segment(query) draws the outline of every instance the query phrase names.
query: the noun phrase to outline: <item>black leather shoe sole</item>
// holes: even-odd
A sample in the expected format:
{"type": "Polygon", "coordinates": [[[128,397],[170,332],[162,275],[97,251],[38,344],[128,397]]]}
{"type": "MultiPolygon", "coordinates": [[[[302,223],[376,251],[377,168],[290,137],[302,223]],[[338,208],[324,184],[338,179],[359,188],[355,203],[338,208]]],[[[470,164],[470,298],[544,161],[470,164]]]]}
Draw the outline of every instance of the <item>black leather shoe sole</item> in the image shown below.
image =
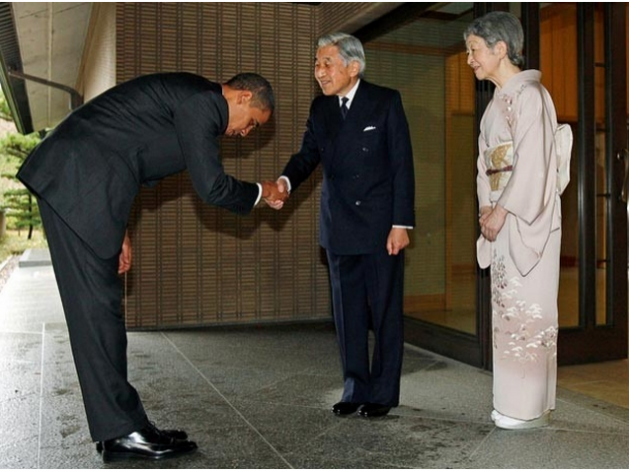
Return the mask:
{"type": "MultiPolygon", "coordinates": [[[[161,433],[174,439],[181,440],[185,440],[189,438],[186,432],[182,430],[176,430],[160,430],[161,433]]],[[[99,440],[96,444],[96,450],[100,455],[103,451],[103,442],[99,440]]]]}
{"type": "Polygon", "coordinates": [[[391,407],[384,405],[369,403],[364,405],[359,409],[358,414],[363,417],[369,418],[380,417],[387,415],[391,409],[391,407]]]}
{"type": "Polygon", "coordinates": [[[333,406],[332,411],[335,415],[342,416],[348,415],[354,413],[358,410],[361,405],[360,403],[344,402],[339,402],[333,406]]]}
{"type": "Polygon", "coordinates": [[[167,450],[161,451],[152,451],[139,449],[135,450],[130,449],[118,451],[105,449],[102,453],[102,458],[105,463],[111,462],[131,460],[145,460],[149,461],[170,459],[191,453],[197,450],[197,444],[191,441],[182,441],[175,444],[167,450]]]}

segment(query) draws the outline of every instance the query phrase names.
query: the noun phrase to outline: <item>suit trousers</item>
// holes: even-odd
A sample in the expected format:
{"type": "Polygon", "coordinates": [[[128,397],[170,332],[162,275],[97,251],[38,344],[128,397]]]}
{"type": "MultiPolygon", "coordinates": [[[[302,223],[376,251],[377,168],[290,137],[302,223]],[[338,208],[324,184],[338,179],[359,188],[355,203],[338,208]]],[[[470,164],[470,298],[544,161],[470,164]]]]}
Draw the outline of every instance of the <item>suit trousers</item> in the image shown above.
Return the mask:
{"type": "Polygon", "coordinates": [[[118,271],[118,256],[108,259],[100,259],[55,212],[43,199],[37,199],[48,242],[54,271],[62,302],[69,333],[71,347],[81,389],[91,436],[95,442],[126,435],[145,426],[148,420],[139,396],[127,379],[127,337],[124,317],[122,311],[122,283],[118,271]]]}
{"type": "Polygon", "coordinates": [[[375,403],[395,407],[399,402],[404,339],[403,332],[404,256],[404,250],[395,256],[389,256],[383,247],[383,251],[373,254],[351,255],[337,255],[327,251],[332,291],[334,317],[341,357],[344,381],[343,401],[357,403],[375,403]],[[369,337],[370,328],[374,334],[374,347],[370,370],[369,337]]]}

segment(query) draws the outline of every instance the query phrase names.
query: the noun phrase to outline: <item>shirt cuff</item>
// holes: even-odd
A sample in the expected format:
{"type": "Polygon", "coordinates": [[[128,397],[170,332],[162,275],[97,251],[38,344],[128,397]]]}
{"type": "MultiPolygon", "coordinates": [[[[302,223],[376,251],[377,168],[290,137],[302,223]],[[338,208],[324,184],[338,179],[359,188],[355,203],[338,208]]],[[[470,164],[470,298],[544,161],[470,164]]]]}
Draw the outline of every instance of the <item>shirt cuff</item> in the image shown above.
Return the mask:
{"type": "Polygon", "coordinates": [[[261,184],[260,183],[256,183],[259,189],[259,193],[254,205],[254,207],[257,206],[260,201],[262,197],[262,195],[263,189],[261,184]]]}
{"type": "Polygon", "coordinates": [[[282,176],[278,177],[284,179],[287,184],[287,192],[290,193],[291,193],[292,188],[291,183],[288,177],[284,175],[280,175],[282,176]]]}
{"type": "Polygon", "coordinates": [[[412,226],[395,225],[392,225],[392,228],[398,228],[407,229],[411,230],[415,228],[412,226]]]}

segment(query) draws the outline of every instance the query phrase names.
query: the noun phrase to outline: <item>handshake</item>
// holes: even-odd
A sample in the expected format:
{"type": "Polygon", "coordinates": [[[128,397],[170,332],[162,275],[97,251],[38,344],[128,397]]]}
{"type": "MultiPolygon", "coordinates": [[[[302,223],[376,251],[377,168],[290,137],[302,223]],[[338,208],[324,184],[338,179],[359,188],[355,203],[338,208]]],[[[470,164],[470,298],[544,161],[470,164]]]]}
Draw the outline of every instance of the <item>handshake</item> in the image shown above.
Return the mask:
{"type": "Polygon", "coordinates": [[[269,181],[265,181],[261,184],[263,189],[262,193],[262,197],[270,208],[278,210],[282,208],[285,202],[289,197],[288,186],[286,180],[280,177],[276,182],[269,181]]]}

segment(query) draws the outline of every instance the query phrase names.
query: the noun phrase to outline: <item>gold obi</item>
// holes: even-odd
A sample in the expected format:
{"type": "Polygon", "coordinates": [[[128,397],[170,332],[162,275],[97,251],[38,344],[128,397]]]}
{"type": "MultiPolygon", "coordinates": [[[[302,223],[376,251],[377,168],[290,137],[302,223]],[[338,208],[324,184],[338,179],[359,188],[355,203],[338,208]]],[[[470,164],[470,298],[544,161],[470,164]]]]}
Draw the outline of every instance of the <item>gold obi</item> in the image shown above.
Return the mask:
{"type": "Polygon", "coordinates": [[[486,174],[489,178],[491,189],[493,191],[503,190],[507,184],[511,176],[514,161],[513,150],[513,142],[506,142],[487,149],[484,154],[485,163],[487,168],[486,174]]]}

